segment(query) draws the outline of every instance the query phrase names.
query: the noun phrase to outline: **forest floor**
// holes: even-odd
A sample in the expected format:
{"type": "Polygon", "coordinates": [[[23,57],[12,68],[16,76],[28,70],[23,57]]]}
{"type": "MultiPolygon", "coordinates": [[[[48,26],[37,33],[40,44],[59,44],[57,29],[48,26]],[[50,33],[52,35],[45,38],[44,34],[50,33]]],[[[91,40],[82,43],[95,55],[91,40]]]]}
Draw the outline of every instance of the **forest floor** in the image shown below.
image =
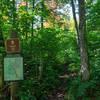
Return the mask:
{"type": "Polygon", "coordinates": [[[66,92],[67,91],[66,88],[67,83],[67,79],[59,79],[61,80],[61,84],[54,92],[56,93],[49,95],[48,94],[47,100],[65,100],[66,92]]]}
{"type": "Polygon", "coordinates": [[[70,78],[75,76],[76,78],[77,74],[75,72],[71,73],[70,72],[67,76],[67,72],[63,73],[66,75],[60,76],[59,77],[59,81],[60,79],[61,83],[55,91],[54,89],[54,94],[50,95],[48,95],[47,100],[65,100],[65,99],[67,95],[67,89],[68,81],[70,78]]]}

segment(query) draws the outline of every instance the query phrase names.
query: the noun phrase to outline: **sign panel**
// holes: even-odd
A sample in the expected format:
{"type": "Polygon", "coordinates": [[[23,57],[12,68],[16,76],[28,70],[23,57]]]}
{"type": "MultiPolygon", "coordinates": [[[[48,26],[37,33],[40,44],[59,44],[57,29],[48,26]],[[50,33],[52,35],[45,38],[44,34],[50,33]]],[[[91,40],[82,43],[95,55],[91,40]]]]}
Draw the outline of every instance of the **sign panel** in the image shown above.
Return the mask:
{"type": "Polygon", "coordinates": [[[19,56],[10,56],[12,55],[4,57],[4,81],[10,81],[23,80],[24,79],[23,76],[23,57],[19,56]]]}
{"type": "Polygon", "coordinates": [[[17,38],[11,38],[13,39],[8,39],[6,42],[6,52],[9,53],[15,53],[20,52],[20,48],[19,39],[17,38]]]}

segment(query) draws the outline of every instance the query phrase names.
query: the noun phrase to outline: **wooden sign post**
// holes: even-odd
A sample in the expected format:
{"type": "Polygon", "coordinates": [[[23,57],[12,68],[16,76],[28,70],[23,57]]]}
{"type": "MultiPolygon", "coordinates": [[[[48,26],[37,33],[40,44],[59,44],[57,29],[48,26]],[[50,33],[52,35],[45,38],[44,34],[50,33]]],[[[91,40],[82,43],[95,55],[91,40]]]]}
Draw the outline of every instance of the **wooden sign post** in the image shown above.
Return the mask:
{"type": "Polygon", "coordinates": [[[7,39],[6,44],[6,53],[7,53],[5,57],[4,58],[4,81],[9,81],[11,82],[10,91],[10,100],[20,100],[19,98],[15,96],[17,94],[18,90],[18,82],[16,81],[21,80],[23,80],[23,58],[20,54],[20,43],[18,37],[18,33],[17,35],[16,31],[11,31],[11,34],[10,39],[7,39]]]}

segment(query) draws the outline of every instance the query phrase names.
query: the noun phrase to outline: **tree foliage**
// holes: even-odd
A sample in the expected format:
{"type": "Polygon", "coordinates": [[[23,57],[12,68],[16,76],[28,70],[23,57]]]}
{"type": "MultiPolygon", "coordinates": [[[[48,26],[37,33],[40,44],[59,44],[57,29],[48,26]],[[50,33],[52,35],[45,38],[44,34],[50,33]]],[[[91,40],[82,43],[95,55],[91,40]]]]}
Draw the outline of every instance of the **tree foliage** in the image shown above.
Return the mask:
{"type": "MultiPolygon", "coordinates": [[[[81,80],[81,69],[80,58],[78,49],[77,42],[74,25],[73,22],[68,14],[67,10],[66,9],[66,14],[57,12],[58,8],[64,11],[64,6],[71,2],[68,1],[70,0],[56,0],[56,9],[49,9],[46,5],[46,0],[11,0],[0,0],[0,75],[2,74],[2,70],[3,62],[2,64],[3,54],[7,52],[5,52],[5,46],[4,46],[6,39],[10,38],[10,36],[11,30],[15,30],[18,32],[18,36],[20,40],[21,48],[21,54],[23,54],[24,60],[24,80],[20,82],[19,83],[19,91],[17,95],[15,95],[19,97],[23,100],[47,100],[47,96],[55,93],[54,91],[62,84],[60,79],[59,78],[60,75],[69,74],[74,72],[78,75],[75,77],[70,77],[66,83],[67,93],[66,100],[90,100],[88,99],[95,100],[99,100],[100,96],[99,92],[100,90],[100,81],[99,77],[100,77],[99,71],[100,61],[100,36],[99,34],[100,30],[99,24],[100,24],[99,20],[100,16],[100,8],[99,10],[100,1],[98,0],[94,2],[91,0],[85,2],[86,4],[85,8],[86,12],[87,39],[89,56],[90,62],[90,72],[91,76],[90,80],[86,81],[81,80]],[[44,25],[45,23],[49,24],[49,28],[44,25]],[[68,70],[66,66],[70,68],[68,70]],[[68,73],[65,73],[67,69],[68,73]],[[41,78],[40,76],[41,73],[41,78]]],[[[4,87],[1,87],[2,79],[0,82],[1,99],[4,98],[8,98],[10,97],[5,94],[9,93],[9,82],[4,83],[4,87]]]]}

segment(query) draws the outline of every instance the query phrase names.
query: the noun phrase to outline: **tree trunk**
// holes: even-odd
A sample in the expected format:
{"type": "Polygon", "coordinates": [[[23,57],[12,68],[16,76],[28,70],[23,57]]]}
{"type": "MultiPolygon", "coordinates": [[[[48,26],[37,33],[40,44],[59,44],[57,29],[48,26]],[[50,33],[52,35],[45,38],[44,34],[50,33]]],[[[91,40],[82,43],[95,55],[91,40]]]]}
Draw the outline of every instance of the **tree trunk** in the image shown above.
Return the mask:
{"type": "Polygon", "coordinates": [[[35,4],[34,0],[33,0],[32,4],[33,2],[32,9],[33,7],[32,14],[33,18],[32,16],[32,20],[31,33],[31,42],[30,40],[31,43],[30,44],[32,49],[31,52],[32,54],[33,46],[33,37],[34,31],[33,33],[34,27],[34,15],[33,17],[34,9],[34,2],[35,4]]]}
{"type": "MultiPolygon", "coordinates": [[[[25,29],[26,33],[25,31],[26,35],[25,33],[26,40],[27,42],[28,32],[28,24],[27,26],[28,22],[26,17],[26,25],[25,29]]],[[[27,0],[26,1],[26,10],[28,16],[28,4],[27,0]]]]}
{"type": "MultiPolygon", "coordinates": [[[[43,67],[43,59],[41,55],[41,50],[40,52],[40,60],[39,73],[39,78],[40,82],[42,79],[43,67]]],[[[44,0],[42,0],[42,6],[41,4],[42,8],[42,12],[41,21],[41,30],[43,34],[43,17],[44,9],[43,11],[44,7],[44,0]]]]}
{"type": "MultiPolygon", "coordinates": [[[[0,71],[1,69],[0,74],[0,89],[2,90],[4,88],[3,75],[3,54],[4,52],[2,48],[4,48],[4,44],[3,31],[2,29],[3,25],[3,3],[4,2],[0,1],[0,13],[1,11],[0,18],[0,71]]],[[[0,98],[1,99],[4,97],[2,96],[0,98]]],[[[4,92],[3,95],[5,95],[4,92]]],[[[1,94],[2,94],[2,93],[1,92],[1,94]]]]}
{"type": "MultiPolygon", "coordinates": [[[[33,31],[34,27],[33,29],[34,25],[34,16],[32,19],[32,34],[31,35],[33,39],[33,31]]],[[[33,7],[32,14],[33,16],[34,8],[34,2],[35,4],[34,0],[33,1],[33,7]]]]}
{"type": "Polygon", "coordinates": [[[79,29],[77,20],[76,16],[75,9],[74,1],[72,0],[71,1],[72,9],[74,21],[75,25],[76,33],[77,42],[78,48],[79,51],[80,42],[79,37],[79,29]]]}
{"type": "Polygon", "coordinates": [[[43,67],[43,61],[42,57],[40,57],[40,61],[39,72],[40,72],[39,77],[40,82],[42,79],[43,67]]]}
{"type": "MultiPolygon", "coordinates": [[[[3,4],[1,0],[0,5],[1,6],[0,9],[1,7],[0,12],[1,12],[0,17],[0,47],[4,47],[4,41],[2,28],[3,24],[3,10],[2,6],[3,4]]],[[[1,54],[1,50],[0,52],[1,54]]]]}
{"type": "Polygon", "coordinates": [[[12,15],[12,20],[13,18],[12,22],[14,22],[12,24],[13,28],[18,29],[17,17],[16,8],[16,2],[17,1],[13,0],[13,6],[12,10],[13,8],[12,15]]]}
{"type": "MultiPolygon", "coordinates": [[[[1,25],[0,27],[0,47],[4,47],[4,41],[2,31],[1,25]]],[[[0,52],[1,54],[1,49],[0,52]]]]}
{"type": "Polygon", "coordinates": [[[81,63],[82,77],[83,80],[89,80],[90,76],[89,70],[89,66],[88,51],[87,47],[86,32],[86,26],[85,11],[85,0],[78,0],[79,6],[79,33],[80,47],[80,57],[81,63]]]}
{"type": "Polygon", "coordinates": [[[42,0],[42,11],[41,22],[41,29],[43,29],[43,17],[44,9],[43,11],[44,7],[44,0],[42,0]]]}
{"type": "Polygon", "coordinates": [[[86,26],[85,11],[85,0],[78,0],[79,8],[79,25],[78,25],[76,17],[75,8],[74,2],[75,1],[71,0],[72,7],[73,15],[75,26],[76,31],[77,35],[78,46],[80,54],[81,65],[82,75],[82,79],[85,80],[89,80],[90,77],[89,66],[88,51],[87,47],[86,32],[86,26]]]}

